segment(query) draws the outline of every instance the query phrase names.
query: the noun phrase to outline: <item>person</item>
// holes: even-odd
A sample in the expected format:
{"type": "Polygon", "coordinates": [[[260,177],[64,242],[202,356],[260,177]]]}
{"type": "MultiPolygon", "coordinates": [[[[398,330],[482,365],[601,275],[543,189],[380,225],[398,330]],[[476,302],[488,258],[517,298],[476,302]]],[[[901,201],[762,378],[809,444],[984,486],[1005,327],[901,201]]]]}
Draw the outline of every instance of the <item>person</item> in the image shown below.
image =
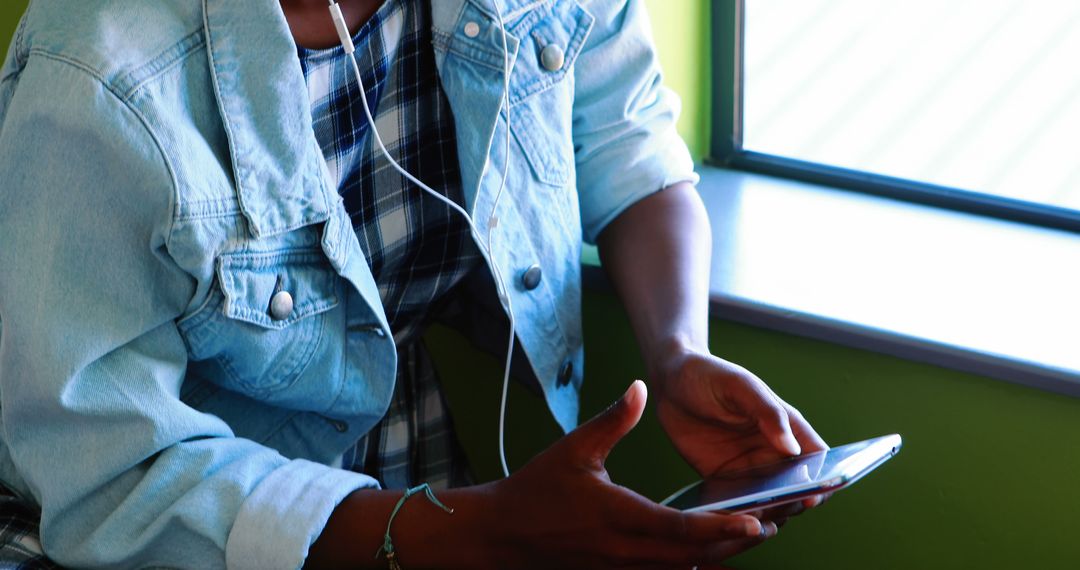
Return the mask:
{"type": "Polygon", "coordinates": [[[663,85],[641,0],[341,0],[364,89],[357,84],[322,0],[112,2],[35,1],[23,16],[0,74],[0,422],[0,471],[8,520],[0,553],[13,564],[82,567],[292,568],[296,567],[527,568],[686,567],[717,563],[773,534],[786,512],[745,516],[677,512],[610,482],[603,466],[607,453],[643,414],[646,386],[636,381],[613,407],[577,427],[583,367],[579,306],[581,241],[598,243],[604,268],[626,308],[648,370],[660,422],[683,457],[703,474],[827,447],[806,420],[751,372],[710,354],[707,343],[708,228],[688,151],[674,129],[679,102],[663,85]],[[513,375],[538,391],[567,435],[504,480],[472,485],[437,380],[419,335],[434,320],[448,321],[485,347],[508,345],[513,318],[513,375]],[[472,215],[475,231],[448,205],[422,192],[391,167],[373,140],[377,131],[400,165],[472,215]],[[376,130],[360,109],[370,102],[376,130]]]}

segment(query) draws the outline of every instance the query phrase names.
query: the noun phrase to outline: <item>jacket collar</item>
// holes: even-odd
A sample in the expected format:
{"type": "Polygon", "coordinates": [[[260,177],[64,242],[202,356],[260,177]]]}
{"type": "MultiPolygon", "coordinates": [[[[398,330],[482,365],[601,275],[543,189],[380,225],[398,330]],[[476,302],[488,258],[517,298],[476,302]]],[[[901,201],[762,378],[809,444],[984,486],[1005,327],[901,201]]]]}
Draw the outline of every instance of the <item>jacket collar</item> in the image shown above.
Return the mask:
{"type": "MultiPolygon", "coordinates": [[[[445,30],[453,29],[461,14],[465,3],[471,1],[477,8],[493,18],[495,17],[495,5],[493,0],[432,0],[431,5],[432,23],[435,28],[445,30]]],[[[554,0],[498,0],[504,19],[507,24],[529,10],[556,1],[554,0]]]]}
{"type": "Polygon", "coordinates": [[[323,173],[321,154],[313,134],[307,90],[293,40],[277,0],[203,0],[204,27],[213,83],[228,140],[238,201],[254,237],[268,236],[325,220],[328,216],[330,197],[335,195],[323,173]]]}
{"type": "MultiPolygon", "coordinates": [[[[252,235],[256,237],[269,236],[310,224],[323,222],[328,218],[330,206],[336,202],[337,191],[327,177],[321,151],[313,134],[307,88],[297,55],[295,44],[277,0],[203,0],[204,27],[213,83],[228,141],[238,200],[252,235]]],[[[435,30],[454,31],[468,3],[494,18],[494,0],[433,0],[431,4],[432,25],[435,30]]],[[[499,0],[507,24],[525,12],[555,0],[499,0]]],[[[516,53],[516,38],[511,38],[511,53],[516,53]]]]}

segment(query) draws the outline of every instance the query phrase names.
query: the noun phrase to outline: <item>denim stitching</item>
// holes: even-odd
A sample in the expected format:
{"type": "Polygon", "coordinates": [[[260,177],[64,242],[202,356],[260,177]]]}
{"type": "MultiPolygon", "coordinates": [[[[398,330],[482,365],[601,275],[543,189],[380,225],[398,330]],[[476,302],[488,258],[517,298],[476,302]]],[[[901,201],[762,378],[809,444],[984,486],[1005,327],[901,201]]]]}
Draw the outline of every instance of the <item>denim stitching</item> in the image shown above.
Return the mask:
{"type": "MultiPolygon", "coordinates": [[[[177,221],[177,214],[179,207],[179,186],[175,169],[158,136],[144,114],[127,99],[123,98],[115,91],[114,86],[105,81],[104,77],[95,69],[84,62],[72,57],[55,53],[39,48],[32,48],[29,53],[38,55],[45,58],[65,63],[83,71],[97,80],[101,87],[114,96],[139,122],[153,143],[156,150],[160,156],[172,187],[172,196],[167,217],[168,227],[165,233],[165,250],[169,251],[177,221]]],[[[184,269],[185,274],[190,274],[184,269]]]]}
{"type": "Polygon", "coordinates": [[[197,53],[199,49],[205,47],[202,30],[196,30],[156,56],[144,65],[125,74],[124,79],[132,78],[137,74],[145,71],[150,73],[137,81],[125,91],[125,98],[129,98],[144,86],[185,61],[188,57],[197,53]],[[174,55],[169,52],[176,52],[174,55]]]}

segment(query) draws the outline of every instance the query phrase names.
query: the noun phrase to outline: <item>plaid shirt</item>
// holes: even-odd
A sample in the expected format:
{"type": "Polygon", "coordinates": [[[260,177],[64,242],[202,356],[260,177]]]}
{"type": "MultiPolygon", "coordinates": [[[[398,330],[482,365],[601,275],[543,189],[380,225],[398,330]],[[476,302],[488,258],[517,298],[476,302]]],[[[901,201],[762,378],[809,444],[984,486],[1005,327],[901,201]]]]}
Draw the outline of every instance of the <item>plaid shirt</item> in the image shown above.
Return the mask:
{"type": "MultiPolygon", "coordinates": [[[[418,339],[433,303],[450,290],[480,259],[466,224],[455,211],[405,180],[384,158],[370,133],[353,72],[342,47],[320,50],[298,49],[312,104],[313,127],[331,173],[337,183],[380,292],[382,303],[399,349],[399,364],[394,396],[385,418],[343,458],[343,467],[372,475],[390,489],[426,482],[437,488],[468,483],[466,469],[431,362],[418,339]]],[[[408,171],[458,204],[463,203],[452,114],[440,86],[431,43],[429,3],[418,0],[387,0],[354,36],[355,52],[375,123],[389,153],[408,171]]]]}

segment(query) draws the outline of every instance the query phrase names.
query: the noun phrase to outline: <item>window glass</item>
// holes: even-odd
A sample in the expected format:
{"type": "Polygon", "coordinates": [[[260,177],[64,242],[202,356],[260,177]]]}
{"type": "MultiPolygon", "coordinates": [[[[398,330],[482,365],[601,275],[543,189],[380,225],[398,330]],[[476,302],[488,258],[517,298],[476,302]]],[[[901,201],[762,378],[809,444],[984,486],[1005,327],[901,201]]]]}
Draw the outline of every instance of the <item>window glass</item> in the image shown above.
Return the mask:
{"type": "Polygon", "coordinates": [[[745,0],[743,149],[753,151],[1080,210],[1080,0],[745,0]]]}

